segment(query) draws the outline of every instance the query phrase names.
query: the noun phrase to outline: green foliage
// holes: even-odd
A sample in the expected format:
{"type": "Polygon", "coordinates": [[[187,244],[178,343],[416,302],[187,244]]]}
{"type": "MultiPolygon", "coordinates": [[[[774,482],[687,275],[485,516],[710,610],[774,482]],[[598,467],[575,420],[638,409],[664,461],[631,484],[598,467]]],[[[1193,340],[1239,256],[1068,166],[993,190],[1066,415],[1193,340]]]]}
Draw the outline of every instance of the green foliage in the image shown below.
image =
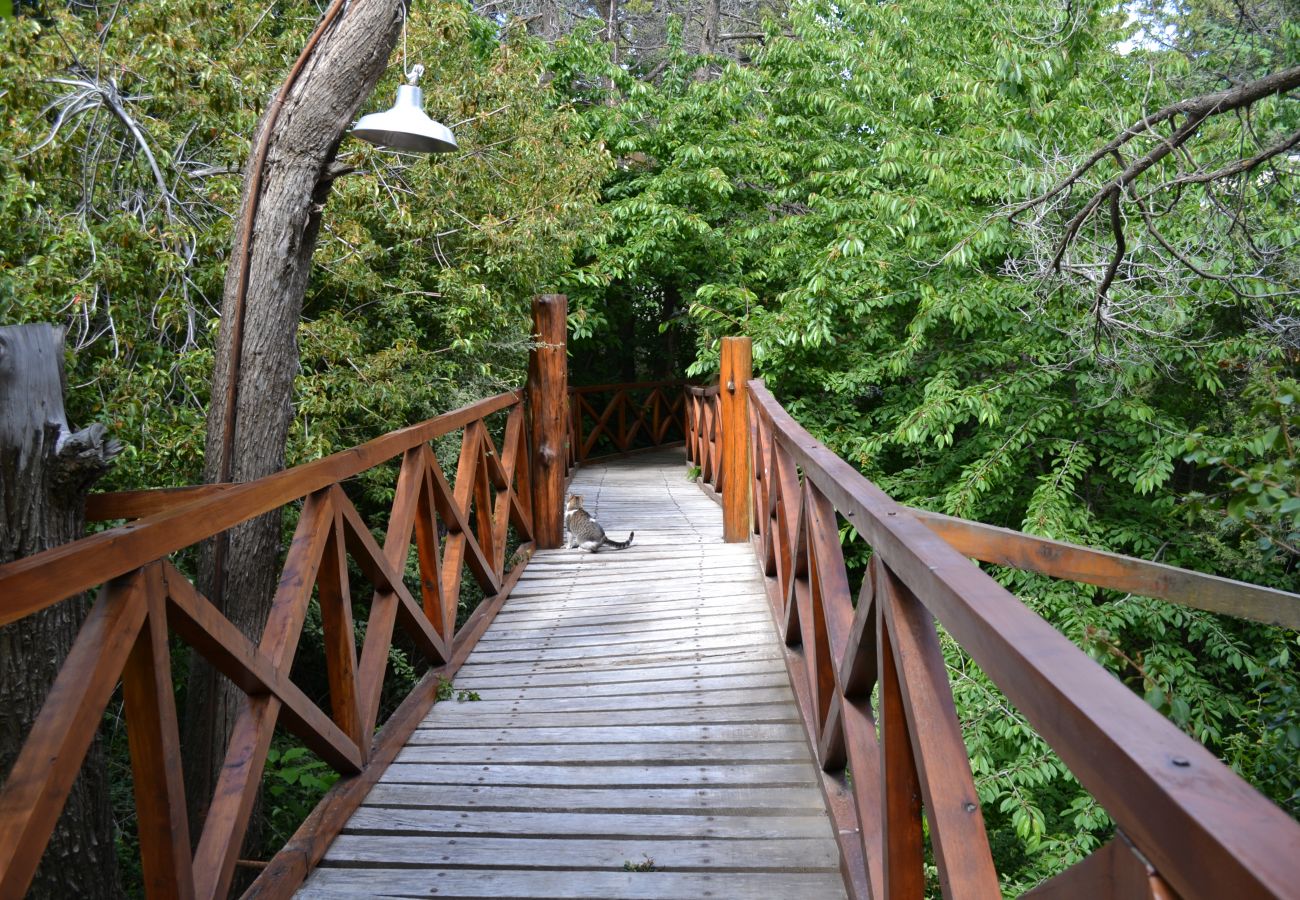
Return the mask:
{"type": "MultiPolygon", "coordinates": [[[[281,81],[306,35],[295,23],[316,13],[282,7],[273,18],[251,3],[220,8],[171,0],[104,21],[55,10],[46,21],[23,17],[0,23],[0,71],[5,72],[7,118],[0,122],[0,225],[8,236],[0,252],[0,308],[6,321],[55,321],[69,325],[70,414],[74,422],[103,421],[127,447],[108,486],[133,487],[196,483],[201,473],[204,419],[231,221],[238,207],[242,166],[263,101],[281,81]],[[139,140],[108,109],[113,105],[138,126],[139,140]],[[151,153],[163,178],[161,187],[148,161],[151,153]]],[[[603,150],[582,140],[573,109],[541,82],[541,50],[515,29],[496,37],[496,27],[455,2],[412,13],[406,52],[433,64],[425,82],[427,108],[454,126],[464,152],[440,158],[404,157],[347,140],[339,158],[359,171],[338,181],[327,206],[299,338],[302,359],[289,457],[293,463],[323,455],[521,382],[527,342],[529,298],[566,272],[608,164],[603,150]]],[[[387,103],[400,74],[396,63],[374,102],[387,103]]]]}
{"type": "Polygon", "coordinates": [[[447,701],[454,698],[457,702],[467,702],[478,701],[482,699],[478,692],[466,689],[455,689],[452,681],[439,675],[437,679],[436,699],[440,701],[447,701]]]}
{"type": "MultiPolygon", "coordinates": [[[[556,51],[556,80],[588,103],[586,125],[619,162],[605,185],[604,228],[592,234],[567,285],[581,321],[601,340],[627,299],[671,289],[686,298],[698,347],[691,374],[715,373],[720,335],[751,335],[757,370],[790,411],[818,437],[902,502],[1043,535],[1295,589],[1295,560],[1278,553],[1297,530],[1291,389],[1296,363],[1283,302],[1206,277],[1168,281],[1149,256],[1138,255],[1149,275],[1127,282],[1106,322],[1099,332],[1094,290],[1063,280],[1049,285],[1023,276],[1043,249],[1034,230],[1010,225],[1002,211],[1038,193],[1128,123],[1199,83],[1188,75],[1205,53],[1115,49],[1129,32],[1120,5],[928,0],[903,5],[806,1],[792,5],[784,30],[773,22],[746,64],[728,63],[712,80],[694,77],[700,62],[679,53],[655,85],[603,65],[593,41],[576,40],[556,51]]],[[[1298,684],[1293,633],[1009,571],[997,577],[1121,680],[1295,814],[1296,758],[1286,726],[1298,684]]],[[[945,641],[954,689],[1006,890],[1016,894],[1090,852],[1110,835],[1110,820],[1021,716],[955,644],[945,641]]],[[[1246,190],[1240,208],[1277,243],[1299,227],[1295,210],[1246,190]]],[[[1172,202],[1163,226],[1175,239],[1217,226],[1204,203],[1172,202]]],[[[1242,124],[1227,117],[1202,133],[1198,153],[1230,153],[1243,142],[1242,124]]],[[[1296,41],[1247,38],[1274,70],[1296,62],[1296,41]]],[[[1294,131],[1292,105],[1258,108],[1261,133],[1294,131]]],[[[865,554],[849,529],[847,557],[858,572],[865,554]]],[[[1270,264],[1270,278],[1294,285],[1294,269],[1270,264]]]]}
{"type": "MultiPolygon", "coordinates": [[[[605,154],[581,140],[573,110],[539,82],[543,73],[538,50],[513,29],[498,44],[484,22],[459,5],[443,5],[412,17],[407,54],[432,64],[425,78],[426,109],[455,127],[463,153],[414,161],[353,143],[340,158],[365,174],[342,179],[336,186],[316,259],[317,274],[308,293],[301,339],[303,366],[293,438],[301,458],[326,454],[392,428],[394,423],[414,421],[521,384],[529,334],[530,298],[564,273],[578,237],[590,217],[606,164],[605,154]]],[[[377,91],[382,103],[392,94],[400,72],[395,69],[377,91]]]]}
{"type": "Polygon", "coordinates": [[[339,777],[326,763],[309,755],[309,751],[301,746],[282,742],[268,750],[263,779],[264,802],[269,806],[266,818],[269,832],[263,839],[267,845],[274,848],[282,847],[305,818],[339,777]]]}
{"type": "Polygon", "coordinates": [[[7,237],[0,251],[0,311],[7,322],[54,321],[68,326],[70,413],[73,422],[102,421],[128,446],[110,478],[117,484],[170,484],[196,481],[202,450],[203,409],[210,370],[209,307],[220,294],[224,249],[230,237],[226,212],[237,200],[238,180],[230,175],[199,176],[195,170],[235,168],[256,113],[239,102],[241,89],[256,97],[270,90],[251,62],[282,50],[283,35],[265,34],[266,44],[241,57],[231,49],[257,13],[251,4],[235,4],[230,11],[231,29],[210,30],[210,6],[179,2],[135,9],[98,33],[94,16],[78,17],[55,8],[40,20],[23,16],[0,23],[0,71],[4,71],[6,117],[0,121],[0,225],[7,237]],[[153,155],[167,190],[163,190],[148,163],[146,148],[153,155]]]}
{"type": "MultiPolygon", "coordinates": [[[[801,0],[735,63],[692,58],[675,30],[655,81],[610,63],[593,25],[548,49],[451,3],[413,10],[406,53],[431,67],[424,85],[429,113],[455,127],[462,153],[413,160],[345,141],[340,158],[358,171],[337,181],[327,207],[302,322],[291,461],[314,458],[519,382],[527,343],[527,298],[548,287],[570,293],[576,370],[592,381],[647,374],[714,373],[721,335],[750,334],[758,372],[807,428],[904,503],[1295,590],[1300,509],[1295,305],[1266,286],[1297,287],[1283,251],[1300,237],[1295,204],[1279,202],[1263,180],[1244,184],[1233,209],[1253,223],[1253,244],[1234,239],[1174,283],[1151,245],[1134,251],[1134,272],[1102,310],[1086,283],[1025,278],[1044,250],[1033,230],[1008,223],[1005,208],[1040,192],[1129,121],[1184,94],[1297,63],[1300,29],[1286,6],[1257,0],[1276,27],[1248,32],[1218,0],[1133,7],[1146,21],[1170,26],[1168,43],[1118,53],[1130,4],[921,0],[907,5],[801,0]],[[1223,272],[1250,268],[1257,250],[1261,275],[1225,281],[1223,272]]],[[[6,321],[58,321],[69,325],[71,419],[104,421],[127,448],[111,486],[161,486],[198,480],[217,309],[245,158],[260,109],[295,57],[316,7],[165,0],[109,17],[60,11],[0,19],[6,117],[0,121],[0,311],[6,321]]],[[[1300,814],[1300,694],[1294,633],[1015,572],[994,574],[1113,674],[1292,812],[1300,814]]],[[[944,635],[944,650],[1005,889],[1017,893],[1085,855],[1110,836],[1111,822],[987,677],[944,635]]],[[[287,835],[329,781],[299,747],[277,744],[266,777],[274,841],[287,835]]],[[[1244,116],[1206,123],[1196,153],[1231,154],[1247,136],[1293,133],[1296,104],[1274,97],[1244,116]]],[[[1189,193],[1170,201],[1161,227],[1176,245],[1223,222],[1189,193]]],[[[364,513],[391,502],[392,470],[378,470],[348,487],[364,513]]],[[[393,648],[385,709],[420,675],[415,654],[393,648]]],[[[867,551],[847,526],[843,533],[851,571],[863,572],[867,551]]],[[[320,622],[308,620],[303,660],[313,659],[320,622]]],[[[461,621],[482,595],[466,576],[461,621]]],[[[400,76],[395,65],[373,103],[384,106],[400,76]]],[[[444,467],[454,467],[455,440],[436,447],[444,467]]],[[[439,698],[475,699],[445,682],[439,698]]],[[[1105,228],[1085,235],[1105,252],[1105,228]]]]}
{"type": "MultiPolygon", "coordinates": [[[[1210,467],[1212,480],[1217,484],[1227,483],[1218,499],[1228,519],[1244,526],[1257,536],[1258,546],[1268,559],[1280,553],[1300,558],[1300,461],[1297,457],[1296,442],[1300,437],[1300,381],[1280,377],[1276,369],[1266,369],[1259,378],[1248,383],[1238,404],[1244,409],[1231,432],[1225,435],[1194,434],[1189,436],[1187,461],[1210,467]]],[[[1199,510],[1209,498],[1199,493],[1190,496],[1199,510]]]]}

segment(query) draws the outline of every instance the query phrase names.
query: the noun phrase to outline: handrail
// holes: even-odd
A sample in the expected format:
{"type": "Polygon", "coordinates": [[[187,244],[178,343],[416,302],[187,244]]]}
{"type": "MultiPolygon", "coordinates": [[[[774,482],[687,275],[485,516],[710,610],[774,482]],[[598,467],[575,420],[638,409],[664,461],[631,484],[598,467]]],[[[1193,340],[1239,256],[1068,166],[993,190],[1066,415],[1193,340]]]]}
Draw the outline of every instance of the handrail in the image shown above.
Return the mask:
{"type": "Polygon", "coordinates": [[[1285,591],[1117,554],[909,507],[909,512],[946,540],[963,555],[978,560],[1105,588],[1173,602],[1199,609],[1300,630],[1300,596],[1285,591]]]}
{"type": "MultiPolygon", "coordinates": [[[[1131,875],[1145,897],[1172,889],[1184,897],[1290,896],[1300,882],[1300,826],[972,563],[941,536],[943,521],[902,507],[798,425],[758,379],[748,383],[754,538],[806,727],[821,764],[829,807],[838,828],[849,890],[857,897],[920,898],[924,893],[922,803],[945,897],[999,897],[998,881],[935,627],[936,618],[1021,712],[1114,819],[1120,832],[1112,843],[1034,891],[1041,896],[1091,896],[1087,884],[1118,884],[1131,875]],[[855,605],[843,559],[837,517],[844,518],[873,550],[870,572],[855,605]],[[872,710],[871,694],[880,685],[879,720],[872,710]]],[[[704,392],[693,392],[691,447],[707,463],[704,392]]],[[[1026,555],[1008,552],[998,557],[1024,564],[1026,555]]],[[[1179,583],[1146,579],[1146,589],[1179,583]]],[[[1079,578],[1069,566],[1050,573],[1079,578]]],[[[1137,896],[1127,888],[1114,887],[1115,896],[1137,896]]]]}
{"type": "Polygon", "coordinates": [[[0,566],[0,625],[6,624],[135,569],[328,486],[353,477],[404,452],[521,402],[521,392],[503,393],[415,425],[386,434],[367,443],[266,477],[208,493],[189,503],[169,507],[138,522],[131,523],[0,566]]]}
{"type": "Polygon", "coordinates": [[[24,894],[118,682],[124,685],[143,872],[151,895],[221,898],[227,895],[277,720],[344,777],[250,889],[258,896],[286,896],[301,880],[436,699],[438,677],[453,675],[509,593],[532,553],[534,528],[529,446],[521,391],[498,395],[342,452],[247,483],[164,492],[138,492],[99,501],[99,513],[143,514],[144,518],[0,567],[0,624],[12,622],[98,585],[103,585],[0,792],[0,897],[24,894]],[[256,645],[214,606],[168,558],[171,554],[301,498],[303,503],[268,620],[256,645]],[[235,725],[219,782],[192,856],[181,770],[181,752],[170,661],[169,634],[177,635],[247,695],[235,725]],[[401,627],[433,667],[376,735],[381,693],[395,628],[401,627]],[[327,714],[288,677],[314,592],[321,611],[331,707],[327,714]],[[382,546],[341,487],[341,482],[400,455],[401,463],[382,546]],[[349,557],[374,588],[364,643],[355,647],[348,569],[349,557]],[[460,429],[463,433],[455,479],[447,479],[428,442],[460,429]],[[466,565],[487,597],[463,626],[455,625],[466,565]],[[405,569],[413,542],[420,573],[418,587],[407,587],[405,569]],[[499,450],[485,420],[497,412],[506,414],[499,450]],[[512,525],[521,544],[508,560],[507,533],[512,525]]]}

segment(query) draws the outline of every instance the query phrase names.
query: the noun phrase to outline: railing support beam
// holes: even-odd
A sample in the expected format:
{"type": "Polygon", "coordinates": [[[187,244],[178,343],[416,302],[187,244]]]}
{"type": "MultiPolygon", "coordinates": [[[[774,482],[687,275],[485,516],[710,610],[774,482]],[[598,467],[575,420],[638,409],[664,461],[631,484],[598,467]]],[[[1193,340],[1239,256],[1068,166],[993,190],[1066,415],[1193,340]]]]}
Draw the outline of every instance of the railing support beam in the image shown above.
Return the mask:
{"type": "Polygon", "coordinates": [[[743,542],[749,539],[751,532],[750,493],[749,427],[746,384],[752,377],[752,340],[748,337],[723,337],[721,348],[720,383],[722,449],[724,540],[728,542],[743,542]]]}
{"type": "Polygon", "coordinates": [[[534,339],[536,345],[530,353],[528,391],[531,420],[531,438],[534,538],[539,549],[560,548],[563,538],[562,509],[564,501],[566,452],[565,447],[567,415],[567,295],[538,295],[533,301],[534,339]]]}

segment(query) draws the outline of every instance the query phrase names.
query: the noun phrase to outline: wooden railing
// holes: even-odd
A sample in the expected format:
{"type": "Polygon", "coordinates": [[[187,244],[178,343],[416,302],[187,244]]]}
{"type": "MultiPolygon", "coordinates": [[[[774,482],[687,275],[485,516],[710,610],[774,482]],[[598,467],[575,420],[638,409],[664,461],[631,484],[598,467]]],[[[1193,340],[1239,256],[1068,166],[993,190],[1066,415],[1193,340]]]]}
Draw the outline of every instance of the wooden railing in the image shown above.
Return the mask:
{"type": "Polygon", "coordinates": [[[708,486],[716,495],[721,489],[721,446],[719,438],[720,401],[718,384],[709,387],[687,386],[686,392],[687,429],[686,446],[688,463],[700,469],[698,477],[701,484],[708,486]]]}
{"type": "Polygon", "coordinates": [[[667,380],[621,384],[607,384],[570,387],[569,466],[602,457],[679,443],[684,439],[687,429],[684,409],[683,380],[667,380]]]}
{"type": "Polygon", "coordinates": [[[742,486],[719,470],[716,392],[691,389],[689,452],[711,483],[750,494],[754,546],[762,567],[804,722],[823,772],[823,786],[839,839],[850,896],[907,900],[924,896],[927,834],[944,897],[1000,897],[1000,887],[935,625],[936,619],[1016,706],[1114,819],[1118,833],[1106,846],[1031,892],[1032,897],[1295,897],[1300,883],[1300,826],[978,568],[968,556],[1107,587],[1295,627],[1300,624],[1300,597],[901,507],[797,424],[757,379],[747,382],[749,467],[742,486]],[[855,598],[841,549],[840,521],[852,527],[872,551],[868,573],[855,598]]]}
{"type": "Polygon", "coordinates": [[[99,586],[97,598],[0,793],[0,898],[23,896],[78,770],[119,681],[123,684],[145,885],[150,896],[220,898],[227,896],[277,722],[344,776],[259,877],[251,895],[285,896],[299,883],[435,700],[438,679],[455,672],[508,594],[532,551],[533,517],[522,393],[495,396],[344,452],[246,484],[103,496],[92,503],[91,517],[138,520],[0,567],[0,626],[99,586]],[[256,645],[209,602],[170,558],[179,551],[300,499],[302,506],[266,625],[256,645]],[[215,794],[192,854],[168,644],[172,634],[191,647],[246,694],[215,794]],[[290,671],[314,592],[321,612],[331,709],[325,713],[290,680],[290,671]],[[376,734],[381,693],[394,631],[399,626],[433,667],[376,734]],[[400,464],[382,546],[340,484],[399,455],[400,464]],[[373,588],[364,642],[357,653],[348,571],[349,558],[373,588]],[[455,628],[465,566],[487,597],[462,627],[455,628]],[[455,480],[447,478],[428,442],[462,431],[455,480]],[[406,572],[411,542],[415,542],[419,586],[410,589],[406,572]],[[495,445],[485,419],[504,416],[501,445],[495,445]],[[508,562],[508,530],[512,525],[519,545],[508,562]]]}
{"type": "MultiPolygon", "coordinates": [[[[531,452],[521,393],[499,395],[327,458],[245,484],[109,495],[93,499],[91,518],[137,520],[0,568],[0,626],[98,586],[99,595],[0,794],[0,898],[23,895],[116,685],[123,684],[145,881],[150,896],[220,898],[228,892],[276,724],[286,728],[343,777],[250,887],[250,896],[286,897],[302,880],[435,701],[438,678],[453,675],[510,592],[534,546],[541,510],[533,501],[539,452],[531,452]],[[303,503],[269,618],[256,645],[202,596],[172,557],[189,547],[300,499],[303,503]],[[246,694],[217,790],[196,843],[189,836],[170,658],[172,636],[195,650],[246,694]],[[330,700],[327,714],[288,677],[313,593],[321,609],[330,700]],[[433,667],[376,733],[389,647],[399,626],[433,667]],[[401,457],[382,546],[343,489],[343,481],[401,457]],[[354,643],[348,559],[374,590],[360,653],[354,643]],[[455,628],[464,566],[487,597],[465,624],[455,628]],[[455,479],[444,472],[428,442],[460,431],[455,479]],[[414,543],[418,588],[409,588],[406,570],[414,543]],[[519,547],[508,554],[512,526],[519,547]]],[[[934,624],[936,618],[1029,720],[1115,820],[1119,833],[1104,848],[1034,891],[1034,896],[1292,896],[1300,879],[1300,827],[972,564],[967,556],[1291,627],[1300,626],[1300,597],[901,507],[794,423],[760,382],[735,378],[726,402],[746,402],[744,434],[722,428],[721,388],[686,387],[682,414],[688,454],[708,484],[753,503],[753,542],[765,575],[806,728],[818,757],[852,896],[903,899],[923,896],[926,828],[945,897],[998,897],[998,882],[934,624]],[[873,550],[870,568],[855,602],[840,543],[841,519],[873,550]],[[738,439],[749,449],[737,478],[727,472],[738,439]]],[[[672,434],[669,384],[578,389],[615,398],[659,393],[660,417],[643,400],[638,424],[615,425],[616,406],[591,414],[635,443],[635,430],[663,444],[672,434]]],[[[574,420],[555,417],[555,437],[533,436],[532,446],[559,446],[574,420]]]]}

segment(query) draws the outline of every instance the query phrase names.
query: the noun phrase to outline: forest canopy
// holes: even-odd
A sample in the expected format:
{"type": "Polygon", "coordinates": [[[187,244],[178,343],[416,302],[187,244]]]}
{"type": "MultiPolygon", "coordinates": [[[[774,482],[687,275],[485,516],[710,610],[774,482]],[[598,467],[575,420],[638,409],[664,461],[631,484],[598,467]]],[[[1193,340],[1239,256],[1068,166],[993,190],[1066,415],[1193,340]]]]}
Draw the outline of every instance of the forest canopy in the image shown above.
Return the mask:
{"type": "MultiPolygon", "coordinates": [[[[1011,0],[595,2],[491,0],[416,4],[373,105],[390,97],[405,64],[424,63],[427,110],[456,130],[461,152],[426,160],[343,143],[299,327],[289,462],[307,461],[522,381],[530,295],[551,289],[569,294],[572,380],[594,382],[715,373],[720,336],[751,336],[757,374],[807,429],[904,504],[1294,591],[1300,586],[1300,204],[1300,6],[1290,0],[1189,0],[1143,3],[1011,0]]],[[[67,5],[22,3],[0,22],[0,322],[54,322],[67,326],[70,419],[103,422],[126,449],[107,481],[115,489],[199,483],[220,299],[253,129],[319,13],[303,2],[81,1],[67,5]]],[[[1289,812],[1300,816],[1300,676],[1294,632],[1000,569],[1001,581],[1088,653],[1289,812]]],[[[1112,833],[1105,813],[955,643],[944,642],[958,708],[1005,890],[1017,894],[1086,855],[1112,833]]]]}

